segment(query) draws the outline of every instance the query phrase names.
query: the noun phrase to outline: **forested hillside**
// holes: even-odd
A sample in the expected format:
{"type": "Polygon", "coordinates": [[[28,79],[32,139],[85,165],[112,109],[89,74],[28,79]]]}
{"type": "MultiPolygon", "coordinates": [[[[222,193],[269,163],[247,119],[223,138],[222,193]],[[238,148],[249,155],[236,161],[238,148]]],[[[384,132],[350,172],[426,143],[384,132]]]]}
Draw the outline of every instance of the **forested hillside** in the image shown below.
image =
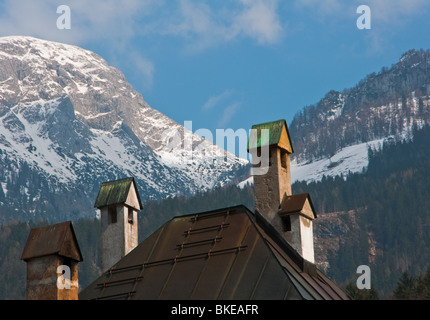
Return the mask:
{"type": "Polygon", "coordinates": [[[339,245],[338,252],[333,252],[329,257],[330,268],[328,273],[339,283],[344,284],[357,278],[356,270],[359,265],[365,264],[370,266],[372,271],[372,282],[382,296],[389,294],[404,271],[416,278],[430,266],[430,161],[430,128],[426,126],[423,130],[415,131],[413,141],[393,142],[384,144],[382,153],[369,150],[370,161],[366,174],[351,174],[346,180],[340,178],[324,178],[321,182],[308,184],[302,183],[295,184],[294,188],[295,192],[310,192],[317,210],[322,215],[332,212],[345,212],[352,211],[359,227],[359,237],[351,238],[346,235],[339,245]]]}

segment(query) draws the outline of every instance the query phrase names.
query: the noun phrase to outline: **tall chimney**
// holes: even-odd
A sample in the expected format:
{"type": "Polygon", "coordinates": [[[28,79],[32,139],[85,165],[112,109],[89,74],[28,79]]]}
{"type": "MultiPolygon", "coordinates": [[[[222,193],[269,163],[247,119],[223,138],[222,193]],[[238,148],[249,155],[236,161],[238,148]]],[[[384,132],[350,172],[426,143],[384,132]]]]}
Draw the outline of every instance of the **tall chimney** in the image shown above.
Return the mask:
{"type": "Polygon", "coordinates": [[[79,287],[78,278],[78,263],[83,260],[72,224],[69,220],[68,222],[37,228],[31,230],[26,244],[21,257],[27,264],[27,273],[26,300],[77,300],[79,287]]]}
{"type": "Polygon", "coordinates": [[[127,178],[103,183],[100,189],[94,206],[100,210],[101,230],[101,243],[102,265],[102,270],[106,271],[110,268],[131,251],[138,245],[138,227],[137,214],[142,208],[141,202],[134,178],[127,178]]]}
{"type": "Polygon", "coordinates": [[[265,218],[303,258],[314,263],[313,248],[313,242],[312,221],[316,216],[311,203],[310,196],[306,197],[306,201],[301,201],[303,197],[292,196],[290,165],[290,156],[294,151],[287,124],[285,120],[279,120],[271,122],[259,124],[252,126],[250,138],[248,145],[248,151],[252,156],[261,158],[260,163],[255,164],[255,160],[253,160],[254,195],[255,211],[265,218]],[[302,214],[302,211],[306,211],[309,215],[302,214]],[[269,158],[264,161],[265,156],[269,158]],[[265,149],[267,154],[263,154],[265,149]],[[293,203],[294,207],[290,207],[293,203]],[[297,209],[301,204],[301,208],[297,209]]]}

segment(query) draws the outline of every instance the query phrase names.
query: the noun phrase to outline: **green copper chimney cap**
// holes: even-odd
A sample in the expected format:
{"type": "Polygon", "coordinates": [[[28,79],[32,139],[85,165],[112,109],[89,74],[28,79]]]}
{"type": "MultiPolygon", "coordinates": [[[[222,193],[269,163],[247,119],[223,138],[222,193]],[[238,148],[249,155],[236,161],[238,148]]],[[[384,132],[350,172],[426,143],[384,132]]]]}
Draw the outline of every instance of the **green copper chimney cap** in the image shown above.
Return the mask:
{"type": "Polygon", "coordinates": [[[290,153],[294,153],[293,145],[291,139],[286,121],[286,120],[282,119],[282,120],[273,121],[260,124],[253,125],[251,129],[257,129],[257,139],[249,139],[248,142],[247,151],[265,146],[271,146],[280,144],[283,130],[284,126],[288,137],[289,147],[287,150],[290,153]],[[269,135],[268,139],[262,139],[261,130],[268,129],[269,131],[269,135]],[[262,140],[267,140],[263,142],[262,140]]]}
{"type": "Polygon", "coordinates": [[[134,186],[137,196],[140,208],[134,208],[137,210],[141,210],[142,208],[141,200],[138,193],[133,177],[107,182],[102,183],[101,187],[98,194],[94,207],[99,208],[107,206],[121,204],[125,204],[131,187],[134,186]]]}

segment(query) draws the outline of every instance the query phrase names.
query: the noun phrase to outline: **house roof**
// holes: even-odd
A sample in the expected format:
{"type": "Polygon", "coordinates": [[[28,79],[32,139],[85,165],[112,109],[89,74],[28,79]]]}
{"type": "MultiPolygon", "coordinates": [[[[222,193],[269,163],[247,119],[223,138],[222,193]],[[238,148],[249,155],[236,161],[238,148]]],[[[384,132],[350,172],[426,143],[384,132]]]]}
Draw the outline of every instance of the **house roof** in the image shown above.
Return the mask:
{"type": "Polygon", "coordinates": [[[138,300],[175,299],[237,300],[264,299],[278,300],[287,299],[348,299],[345,293],[311,263],[305,260],[259,215],[253,213],[243,206],[238,206],[218,210],[176,217],[167,222],[132,251],[80,293],[79,299],[134,299],[138,300]]]}
{"type": "Polygon", "coordinates": [[[127,203],[127,199],[131,187],[134,186],[137,197],[138,198],[139,208],[134,208],[141,211],[142,205],[136,185],[133,177],[118,180],[106,182],[102,183],[101,187],[98,194],[94,207],[99,208],[112,205],[123,204],[127,203]]]}
{"type": "Polygon", "coordinates": [[[309,202],[312,212],[314,216],[313,218],[317,218],[316,213],[314,206],[309,193],[301,193],[303,194],[288,195],[284,194],[283,198],[279,207],[279,209],[278,213],[281,215],[287,214],[300,213],[303,209],[307,201],[309,202]]]}
{"type": "Polygon", "coordinates": [[[280,142],[283,130],[285,128],[288,138],[289,143],[291,150],[289,150],[290,153],[294,153],[294,149],[293,146],[286,121],[286,120],[282,119],[282,120],[273,121],[260,124],[253,125],[251,129],[252,131],[253,129],[257,130],[257,135],[256,139],[249,139],[247,149],[248,151],[252,149],[261,148],[259,147],[267,146],[278,145],[280,142]],[[268,141],[262,139],[261,130],[268,129],[269,133],[268,141]]]}
{"type": "Polygon", "coordinates": [[[22,254],[21,259],[26,261],[30,259],[51,255],[58,255],[72,259],[76,261],[82,261],[83,259],[71,221],[61,223],[37,228],[31,230],[22,254]]]}

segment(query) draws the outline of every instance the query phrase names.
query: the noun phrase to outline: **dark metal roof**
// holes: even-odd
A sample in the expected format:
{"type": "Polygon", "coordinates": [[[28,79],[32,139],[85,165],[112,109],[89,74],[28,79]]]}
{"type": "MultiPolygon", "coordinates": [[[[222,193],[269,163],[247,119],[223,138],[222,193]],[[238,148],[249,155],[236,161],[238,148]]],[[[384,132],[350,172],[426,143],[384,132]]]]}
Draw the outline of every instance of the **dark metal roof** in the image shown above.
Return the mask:
{"type": "Polygon", "coordinates": [[[285,214],[296,213],[300,212],[303,208],[305,204],[306,200],[308,200],[311,207],[314,215],[316,219],[316,212],[311,198],[309,193],[301,193],[303,194],[288,195],[284,194],[283,198],[279,207],[279,214],[285,214]]]}
{"type": "Polygon", "coordinates": [[[253,125],[251,129],[257,130],[257,135],[255,144],[249,144],[254,141],[248,141],[247,150],[258,148],[264,146],[268,146],[277,145],[280,141],[281,136],[283,128],[285,127],[288,137],[291,148],[291,153],[294,153],[294,149],[289,132],[286,120],[282,119],[282,120],[273,121],[265,123],[253,125]],[[262,129],[269,129],[269,141],[262,141],[262,137],[261,132],[262,129]]]}
{"type": "Polygon", "coordinates": [[[123,204],[126,202],[130,189],[132,185],[136,188],[136,192],[139,203],[140,208],[134,208],[141,211],[142,205],[136,185],[133,177],[118,180],[106,182],[102,183],[101,187],[98,194],[94,207],[99,208],[106,206],[114,205],[119,204],[123,204]]]}
{"type": "Polygon", "coordinates": [[[216,299],[229,300],[269,299],[273,300],[292,299],[347,299],[346,295],[332,282],[312,264],[300,257],[279,235],[270,225],[243,206],[239,206],[207,212],[189,215],[174,218],[161,227],[115,265],[80,293],[80,299],[165,299],[176,300],[201,299],[212,300],[216,299]]]}
{"type": "Polygon", "coordinates": [[[69,220],[68,222],[61,223],[42,227],[31,230],[29,235],[21,257],[22,260],[28,260],[34,258],[51,255],[58,255],[72,259],[76,261],[83,261],[82,256],[72,224],[69,220]]]}

